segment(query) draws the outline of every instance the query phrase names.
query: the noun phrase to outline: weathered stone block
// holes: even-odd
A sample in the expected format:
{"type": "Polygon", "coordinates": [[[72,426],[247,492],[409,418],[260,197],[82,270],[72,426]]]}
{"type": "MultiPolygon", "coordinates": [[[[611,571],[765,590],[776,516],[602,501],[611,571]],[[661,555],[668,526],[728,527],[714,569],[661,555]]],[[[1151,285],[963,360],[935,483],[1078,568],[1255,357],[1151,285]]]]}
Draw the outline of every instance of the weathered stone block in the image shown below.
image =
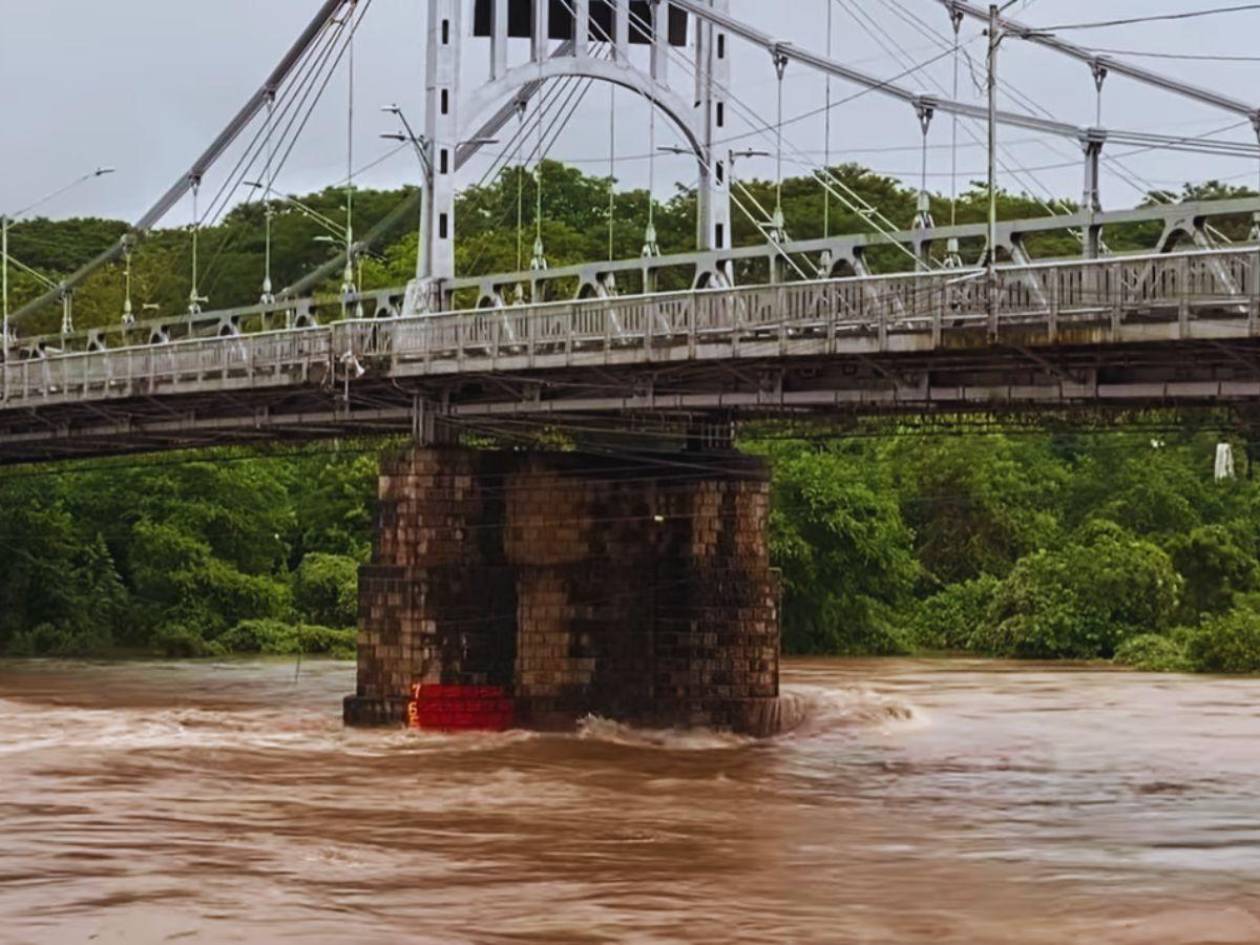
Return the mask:
{"type": "Polygon", "coordinates": [[[542,727],[568,726],[590,713],[648,725],[700,724],[757,731],[782,721],[782,713],[764,705],[778,697],[778,585],[770,569],[766,535],[769,505],[768,475],[761,462],[723,453],[703,472],[704,456],[689,456],[686,477],[665,458],[632,462],[561,453],[482,453],[454,450],[415,450],[383,461],[373,563],[361,571],[358,693],[347,701],[346,722],[376,724],[404,719],[407,689],[412,681],[512,686],[522,721],[542,727]]]}

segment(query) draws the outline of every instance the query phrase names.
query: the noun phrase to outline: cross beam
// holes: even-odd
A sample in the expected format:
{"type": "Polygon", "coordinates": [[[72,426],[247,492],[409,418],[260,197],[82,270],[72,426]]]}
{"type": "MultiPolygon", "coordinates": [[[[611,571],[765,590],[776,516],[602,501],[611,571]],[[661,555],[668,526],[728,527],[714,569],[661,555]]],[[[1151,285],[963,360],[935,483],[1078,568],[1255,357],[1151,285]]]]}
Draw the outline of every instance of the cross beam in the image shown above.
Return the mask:
{"type": "MultiPolygon", "coordinates": [[[[781,56],[905,102],[921,110],[926,109],[988,121],[988,110],[983,107],[918,93],[888,80],[884,80],[830,58],[778,40],[734,17],[716,10],[696,0],[670,0],[672,5],[761,47],[776,56],[781,56]]],[[[1043,133],[1080,140],[1088,137],[1088,130],[1071,124],[1018,113],[999,111],[996,117],[999,123],[1043,133]]]]}
{"type": "MultiPolygon", "coordinates": [[[[1011,19],[999,18],[1000,25],[1011,35],[1045,47],[1093,66],[1102,66],[1109,72],[1119,74],[1207,105],[1247,117],[1260,133],[1260,108],[1223,94],[1170,77],[1146,68],[1101,55],[1011,19]]],[[[953,13],[988,22],[989,11],[960,0],[939,0],[943,5],[953,13]]]]}

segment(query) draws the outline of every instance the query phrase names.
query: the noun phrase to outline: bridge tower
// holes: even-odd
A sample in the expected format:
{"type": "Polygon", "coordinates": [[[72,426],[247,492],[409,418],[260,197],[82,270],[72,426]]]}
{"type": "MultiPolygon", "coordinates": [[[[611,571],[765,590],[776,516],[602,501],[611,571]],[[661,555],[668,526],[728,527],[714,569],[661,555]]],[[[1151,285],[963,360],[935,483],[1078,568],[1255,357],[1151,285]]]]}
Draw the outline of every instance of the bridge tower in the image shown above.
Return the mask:
{"type": "MultiPolygon", "coordinates": [[[[451,281],[455,276],[457,156],[477,143],[472,139],[488,114],[508,103],[523,109],[537,85],[571,76],[617,85],[636,93],[674,124],[698,159],[697,249],[722,251],[731,248],[731,207],[727,163],[716,147],[725,130],[731,73],[730,42],[724,29],[701,21],[662,0],[432,0],[428,4],[426,90],[426,167],[416,280],[408,291],[408,309],[418,312],[448,309],[451,281]],[[488,81],[472,89],[464,83],[461,73],[465,45],[480,47],[486,56],[488,81]],[[680,59],[695,73],[695,89],[678,89],[670,77],[681,72],[680,59]],[[513,39],[529,55],[520,62],[512,60],[513,39]]],[[[696,278],[702,284],[730,284],[729,262],[719,262],[696,278]]],[[[729,0],[703,0],[718,12],[729,12],[729,0]]]]}

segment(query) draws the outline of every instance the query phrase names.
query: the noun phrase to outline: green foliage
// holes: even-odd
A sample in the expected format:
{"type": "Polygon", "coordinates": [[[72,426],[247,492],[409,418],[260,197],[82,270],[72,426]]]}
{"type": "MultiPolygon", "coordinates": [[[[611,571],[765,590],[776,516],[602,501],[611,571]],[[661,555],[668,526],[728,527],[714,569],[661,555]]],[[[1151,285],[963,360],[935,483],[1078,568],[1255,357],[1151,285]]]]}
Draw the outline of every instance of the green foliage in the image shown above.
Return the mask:
{"type": "Polygon", "coordinates": [[[893,615],[908,598],[918,573],[909,533],[885,476],[865,462],[860,452],[841,445],[816,448],[789,443],[753,443],[748,448],[768,455],[774,462],[774,500],[771,516],[771,548],[777,565],[783,569],[785,584],[783,627],[785,647],[794,652],[819,653],[903,652],[908,644],[893,615]]]}
{"type": "Polygon", "coordinates": [[[928,577],[940,583],[963,581],[985,574],[1003,577],[1023,554],[1051,544],[1059,534],[1055,507],[1067,474],[1042,443],[1018,443],[1005,435],[979,438],[945,437],[925,450],[922,440],[912,437],[892,441],[885,460],[893,465],[906,521],[915,533],[915,549],[928,577]]]}
{"type": "Polygon", "coordinates": [[[209,640],[205,639],[202,630],[197,627],[181,623],[172,623],[159,626],[152,636],[152,648],[161,655],[170,658],[197,658],[223,655],[229,651],[221,641],[209,640]]]}
{"type": "Polygon", "coordinates": [[[1204,622],[1189,639],[1189,654],[1199,671],[1228,674],[1249,674],[1260,673],[1260,614],[1250,608],[1242,607],[1204,622]]]}
{"type": "Polygon", "coordinates": [[[1174,538],[1170,544],[1170,550],[1175,567],[1186,581],[1187,591],[1182,606],[1183,616],[1190,622],[1197,622],[1202,615],[1219,614],[1230,609],[1237,594],[1255,590],[1260,583],[1260,567],[1253,553],[1240,546],[1229,530],[1221,524],[1198,527],[1188,534],[1174,538]]]}
{"type": "Polygon", "coordinates": [[[293,597],[294,605],[301,617],[317,624],[340,627],[353,627],[357,621],[358,598],[358,562],[350,557],[313,552],[305,557],[293,577],[293,597]]]}
{"type": "Polygon", "coordinates": [[[348,456],[319,456],[294,460],[289,492],[295,518],[295,544],[304,550],[346,555],[364,563],[370,555],[373,523],[373,502],[377,486],[377,459],[373,452],[348,456]]]}
{"type": "Polygon", "coordinates": [[[102,625],[79,621],[78,625],[62,625],[42,624],[30,630],[20,631],[11,637],[5,649],[6,656],[14,657],[86,657],[98,655],[111,649],[113,645],[113,640],[108,628],[102,625]]]}
{"type": "Polygon", "coordinates": [[[913,615],[910,626],[915,644],[925,649],[956,651],[972,649],[974,640],[989,626],[990,615],[1002,585],[1001,581],[991,575],[983,575],[977,578],[950,585],[920,603],[913,615]]]}
{"type": "Polygon", "coordinates": [[[1114,660],[1117,664],[1148,672],[1183,673],[1193,671],[1195,666],[1183,642],[1175,637],[1156,634],[1142,634],[1125,640],[1116,650],[1114,660]]]}
{"type": "MultiPolygon", "coordinates": [[[[353,572],[368,551],[376,460],[369,454],[330,455],[320,451],[286,460],[247,458],[237,450],[24,470],[0,474],[0,537],[9,553],[0,555],[0,652],[28,655],[107,655],[118,652],[211,657],[232,651],[223,635],[243,620],[293,620],[293,584],[306,593],[304,619],[313,624],[353,625],[353,572]],[[301,562],[312,559],[295,583],[289,562],[301,562]]],[[[320,652],[328,647],[316,640],[309,651],[320,652]]]]}
{"type": "Polygon", "coordinates": [[[354,658],[356,633],[353,629],[335,629],[326,627],[291,623],[268,619],[242,621],[226,633],[218,642],[227,650],[234,653],[253,653],[271,655],[317,654],[345,658],[354,658]]]}
{"type": "Polygon", "coordinates": [[[1110,522],[1094,521],[1085,526],[1066,547],[1053,551],[1039,551],[1020,561],[996,597],[986,648],[997,654],[1025,658],[1110,658],[1126,638],[1166,627],[1180,600],[1183,582],[1165,551],[1110,522]]]}

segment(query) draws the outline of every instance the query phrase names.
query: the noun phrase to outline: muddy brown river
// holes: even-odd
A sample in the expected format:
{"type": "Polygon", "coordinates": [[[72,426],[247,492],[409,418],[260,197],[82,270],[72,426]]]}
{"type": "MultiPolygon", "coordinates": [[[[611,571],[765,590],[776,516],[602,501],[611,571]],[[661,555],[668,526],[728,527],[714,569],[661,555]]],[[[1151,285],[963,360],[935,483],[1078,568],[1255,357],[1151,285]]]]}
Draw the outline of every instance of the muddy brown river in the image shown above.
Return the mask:
{"type": "Polygon", "coordinates": [[[1173,677],[978,662],[832,661],[790,663],[784,687],[811,700],[810,722],[792,735],[761,743],[708,733],[644,733],[591,719],[579,735],[430,735],[342,730],[338,700],[354,686],[352,665],[269,663],[0,664],[0,943],[488,943],[636,943],[863,943],[1159,943],[1260,943],[1260,681],[1173,677]]]}

